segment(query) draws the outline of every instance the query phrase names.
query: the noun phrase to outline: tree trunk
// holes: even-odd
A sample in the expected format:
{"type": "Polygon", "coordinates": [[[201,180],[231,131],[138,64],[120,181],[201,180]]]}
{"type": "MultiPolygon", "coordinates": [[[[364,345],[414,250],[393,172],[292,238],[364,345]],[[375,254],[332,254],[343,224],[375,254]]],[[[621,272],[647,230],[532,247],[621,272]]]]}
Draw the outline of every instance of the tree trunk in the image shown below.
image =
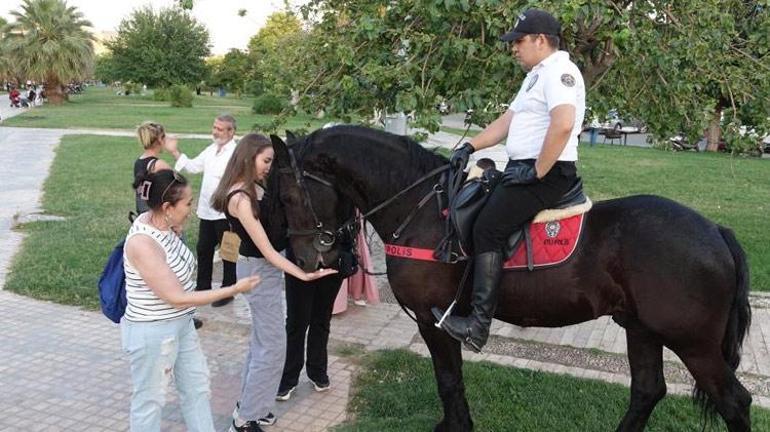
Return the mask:
{"type": "Polygon", "coordinates": [[[709,123],[708,127],[706,131],[706,138],[707,142],[706,151],[713,152],[718,151],[720,139],[721,139],[721,119],[722,107],[718,105],[709,123]]]}
{"type": "Polygon", "coordinates": [[[49,103],[53,105],[60,105],[64,103],[67,99],[66,94],[64,93],[62,84],[59,78],[55,76],[47,76],[45,87],[46,91],[46,96],[49,103]]]}

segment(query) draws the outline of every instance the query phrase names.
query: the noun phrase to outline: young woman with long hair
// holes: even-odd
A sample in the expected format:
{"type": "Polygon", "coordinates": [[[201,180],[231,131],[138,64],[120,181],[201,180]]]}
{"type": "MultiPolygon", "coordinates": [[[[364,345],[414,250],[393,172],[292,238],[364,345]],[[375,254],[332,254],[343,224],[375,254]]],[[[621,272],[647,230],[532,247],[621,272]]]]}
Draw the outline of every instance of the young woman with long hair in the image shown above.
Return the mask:
{"type": "MultiPolygon", "coordinates": [[[[264,193],[264,185],[270,170],[274,155],[271,142],[267,137],[257,134],[248,134],[240,140],[226,168],[225,173],[212,197],[212,208],[225,214],[232,231],[236,232],[241,240],[240,255],[236,268],[237,277],[260,275],[262,283],[259,290],[254,290],[246,296],[251,313],[252,327],[249,350],[244,366],[241,395],[233,416],[233,422],[230,430],[234,432],[248,432],[261,431],[260,425],[274,424],[276,418],[270,411],[274,403],[280,380],[286,352],[286,337],[282,297],[283,284],[282,271],[305,282],[336,273],[336,270],[326,269],[307,274],[286,258],[273,245],[265,229],[270,224],[268,212],[261,211],[260,201],[264,193]]],[[[273,238],[276,243],[284,239],[273,238]]]]}

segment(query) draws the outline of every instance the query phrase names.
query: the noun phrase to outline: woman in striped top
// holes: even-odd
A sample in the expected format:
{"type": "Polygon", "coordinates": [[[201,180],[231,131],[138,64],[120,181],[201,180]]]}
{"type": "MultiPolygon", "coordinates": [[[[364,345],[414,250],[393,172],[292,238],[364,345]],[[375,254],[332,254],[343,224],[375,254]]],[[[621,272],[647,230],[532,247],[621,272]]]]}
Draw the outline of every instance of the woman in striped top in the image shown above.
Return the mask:
{"type": "Polygon", "coordinates": [[[194,275],[196,264],[194,256],[178,236],[190,214],[193,200],[192,191],[185,178],[171,170],[161,170],[142,179],[144,198],[150,209],[135,220],[126,238],[124,257],[126,280],[127,307],[121,323],[123,349],[128,353],[134,390],[131,401],[130,425],[131,431],[160,431],[161,413],[165,400],[166,389],[172,377],[179,393],[185,422],[190,431],[214,432],[210,405],[209,372],[192,320],[195,306],[202,305],[249,290],[259,282],[259,276],[245,277],[232,286],[217,290],[195,291],[194,275]]]}

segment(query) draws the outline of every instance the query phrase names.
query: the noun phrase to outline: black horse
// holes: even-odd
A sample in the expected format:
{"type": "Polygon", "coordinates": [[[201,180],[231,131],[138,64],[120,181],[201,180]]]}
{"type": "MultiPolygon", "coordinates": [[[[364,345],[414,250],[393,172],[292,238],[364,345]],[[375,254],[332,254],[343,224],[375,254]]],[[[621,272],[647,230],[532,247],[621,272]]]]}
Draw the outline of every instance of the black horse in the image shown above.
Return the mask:
{"type": "MultiPolygon", "coordinates": [[[[670,200],[654,196],[634,196],[597,202],[587,216],[580,244],[571,259],[559,267],[528,272],[506,272],[502,279],[496,318],[515,325],[550,327],[565,326],[609,315],[626,330],[629,362],[632,377],[630,405],[617,431],[642,431],[654,407],[666,393],[662,353],[664,345],[678,355],[696,380],[694,395],[707,414],[719,413],[730,431],[750,431],[750,394],[735,377],[742,343],[751,320],[747,258],[731,230],[711,222],[694,211],[670,200]]],[[[366,213],[448,162],[406,138],[362,127],[339,126],[317,131],[299,140],[289,136],[289,146],[273,135],[276,175],[292,235],[290,239],[299,263],[307,272],[336,259],[333,248],[326,252],[317,246],[345,223],[335,208],[335,200],[315,198],[323,190],[331,190],[366,213]]],[[[431,306],[448,307],[463,274],[465,265],[387,257],[388,280],[398,301],[416,314],[420,333],[430,350],[444,414],[435,431],[470,431],[473,427],[463,387],[461,345],[435,326],[431,306]]],[[[443,222],[435,205],[422,208],[396,241],[390,237],[438,181],[439,176],[422,183],[368,217],[376,232],[389,243],[433,249],[443,236],[443,222]]],[[[460,314],[468,314],[470,286],[458,304],[460,314]]]]}

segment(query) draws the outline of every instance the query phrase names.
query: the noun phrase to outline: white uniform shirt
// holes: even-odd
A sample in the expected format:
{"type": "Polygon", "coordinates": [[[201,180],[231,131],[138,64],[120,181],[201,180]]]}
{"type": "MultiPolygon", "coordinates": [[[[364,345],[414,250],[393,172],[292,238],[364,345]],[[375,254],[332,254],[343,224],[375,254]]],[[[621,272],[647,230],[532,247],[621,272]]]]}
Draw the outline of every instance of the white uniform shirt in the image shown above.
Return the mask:
{"type": "Polygon", "coordinates": [[[533,67],[524,80],[520,89],[509,108],[514,114],[510,125],[505,147],[511,160],[536,159],[540,154],[550,122],[550,111],[557,106],[567,104],[575,106],[576,110],[575,123],[566,146],[557,160],[564,161],[577,161],[578,136],[581,132],[585,111],[585,87],[582,75],[578,68],[569,58],[569,54],[564,51],[557,51],[549,56],[533,67]]]}
{"type": "Polygon", "coordinates": [[[232,139],[222,147],[221,151],[218,152],[218,145],[213,143],[203,150],[198,156],[193,159],[188,158],[186,154],[181,154],[174,167],[178,171],[185,171],[189,173],[198,173],[203,172],[203,176],[197,210],[198,219],[211,220],[225,219],[225,215],[213,209],[210,201],[212,196],[219,184],[228,163],[236,146],[236,142],[232,139]]]}

